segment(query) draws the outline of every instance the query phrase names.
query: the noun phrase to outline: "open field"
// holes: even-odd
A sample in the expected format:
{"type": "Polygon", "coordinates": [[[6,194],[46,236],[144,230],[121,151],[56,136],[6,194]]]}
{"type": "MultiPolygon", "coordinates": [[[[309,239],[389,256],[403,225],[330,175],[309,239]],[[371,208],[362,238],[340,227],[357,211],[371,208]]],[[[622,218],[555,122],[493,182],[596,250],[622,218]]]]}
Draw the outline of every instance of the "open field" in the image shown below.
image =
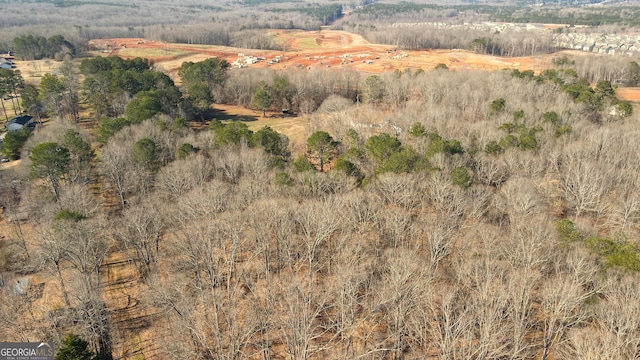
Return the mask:
{"type": "MultiPolygon", "coordinates": [[[[302,147],[306,139],[309,135],[305,115],[299,116],[293,116],[285,115],[275,112],[267,112],[267,116],[263,117],[261,111],[252,110],[239,106],[223,104],[214,104],[214,118],[223,121],[242,121],[246,123],[250,130],[257,131],[266,126],[268,126],[279,133],[286,134],[289,139],[292,146],[297,147],[302,147]]],[[[298,152],[303,151],[297,148],[298,152]]]]}
{"type": "Polygon", "coordinates": [[[37,86],[40,82],[40,78],[44,75],[48,73],[57,74],[59,70],[58,70],[63,63],[63,62],[47,59],[43,60],[36,60],[18,61],[14,61],[14,66],[15,64],[17,70],[19,70],[26,83],[32,84],[37,86]]]}

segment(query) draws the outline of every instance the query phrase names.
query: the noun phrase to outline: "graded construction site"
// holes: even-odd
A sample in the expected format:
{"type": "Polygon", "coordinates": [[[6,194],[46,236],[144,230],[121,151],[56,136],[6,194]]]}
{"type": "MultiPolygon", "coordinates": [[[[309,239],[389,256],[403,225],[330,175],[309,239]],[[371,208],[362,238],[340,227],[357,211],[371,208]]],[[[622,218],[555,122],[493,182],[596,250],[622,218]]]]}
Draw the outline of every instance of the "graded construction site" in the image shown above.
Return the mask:
{"type": "MultiPolygon", "coordinates": [[[[551,54],[510,58],[479,54],[469,50],[460,49],[442,50],[427,49],[421,50],[401,50],[390,45],[372,44],[359,35],[335,30],[310,31],[292,30],[274,30],[267,33],[281,50],[258,50],[219,46],[169,43],[138,38],[93,39],[88,43],[95,55],[115,55],[125,58],[143,57],[153,60],[157,68],[172,77],[174,81],[179,82],[177,72],[182,63],[187,61],[196,62],[212,57],[224,58],[235,68],[256,67],[267,67],[280,70],[291,68],[306,69],[335,68],[351,68],[361,72],[374,74],[409,69],[430,70],[443,63],[451,70],[472,69],[491,71],[506,69],[530,70],[539,71],[552,67],[552,59],[561,56],[608,56],[573,50],[566,50],[551,54]]],[[[621,100],[640,101],[640,88],[620,88],[618,95],[621,100]]]]}
{"type": "MultiPolygon", "coordinates": [[[[402,50],[389,45],[371,44],[359,35],[342,31],[328,30],[316,31],[280,30],[268,32],[274,41],[282,50],[252,50],[221,46],[197,45],[167,43],[136,38],[95,39],[89,42],[90,48],[103,54],[116,55],[125,58],[143,57],[153,60],[157,67],[175,78],[179,67],[185,61],[197,62],[212,57],[224,58],[235,67],[270,67],[276,69],[285,69],[293,67],[312,69],[349,67],[367,73],[378,73],[408,69],[432,69],[439,64],[444,64],[451,69],[471,69],[498,70],[502,69],[537,70],[551,67],[551,60],[559,54],[509,58],[478,54],[468,50],[436,50],[428,49],[417,51],[402,50]]],[[[570,52],[576,55],[583,54],[579,52],[570,52]]]]}

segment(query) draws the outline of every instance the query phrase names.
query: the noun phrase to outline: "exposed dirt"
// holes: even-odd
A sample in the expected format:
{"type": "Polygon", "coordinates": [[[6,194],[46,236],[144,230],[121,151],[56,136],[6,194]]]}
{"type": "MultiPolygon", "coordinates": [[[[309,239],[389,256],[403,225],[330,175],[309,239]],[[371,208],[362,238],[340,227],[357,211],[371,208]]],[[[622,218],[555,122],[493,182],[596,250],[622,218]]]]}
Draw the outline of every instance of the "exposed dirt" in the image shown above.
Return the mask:
{"type": "MultiPolygon", "coordinates": [[[[94,39],[89,42],[90,47],[96,50],[96,54],[115,55],[125,58],[144,57],[153,60],[157,67],[179,83],[177,72],[182,63],[186,61],[198,62],[211,57],[219,57],[233,63],[247,56],[264,59],[248,67],[269,67],[276,69],[298,68],[303,69],[332,68],[352,68],[365,73],[379,73],[409,69],[432,69],[439,64],[445,64],[450,69],[478,69],[490,71],[503,69],[542,70],[552,66],[552,59],[559,56],[594,56],[594,54],[572,50],[567,50],[552,54],[547,54],[528,57],[517,57],[509,58],[478,54],[468,50],[457,49],[449,50],[437,50],[429,49],[414,51],[404,51],[389,45],[373,44],[366,41],[362,36],[342,31],[329,30],[315,31],[285,30],[274,30],[268,32],[283,51],[245,49],[221,46],[195,45],[168,43],[137,38],[94,39]],[[271,62],[278,56],[280,62],[271,62]]],[[[640,89],[619,88],[620,99],[635,101],[640,101],[640,89]]]]}
{"type": "Polygon", "coordinates": [[[3,163],[0,163],[0,170],[3,170],[11,168],[16,167],[21,163],[21,160],[16,160],[12,161],[3,163]]]}
{"type": "MultiPolygon", "coordinates": [[[[371,44],[359,35],[341,31],[330,30],[314,31],[286,30],[273,30],[268,33],[284,51],[254,50],[220,46],[178,44],[152,41],[141,38],[92,39],[88,44],[99,54],[117,55],[124,58],[143,57],[153,60],[157,67],[179,82],[177,72],[182,63],[186,61],[198,62],[211,57],[223,58],[232,63],[247,56],[264,59],[248,67],[270,67],[276,69],[299,68],[303,69],[328,68],[352,68],[365,73],[378,73],[409,69],[432,69],[439,64],[444,64],[451,69],[480,69],[490,71],[504,69],[532,70],[536,71],[549,68],[554,57],[565,55],[576,56],[593,56],[593,54],[579,51],[568,50],[557,53],[526,57],[509,58],[478,54],[467,50],[438,50],[428,49],[416,51],[402,51],[389,45],[371,44]],[[280,62],[272,62],[278,55],[280,62]]],[[[621,88],[619,93],[622,100],[640,101],[640,90],[621,88]]]]}
{"type": "Polygon", "coordinates": [[[628,88],[618,88],[616,91],[617,97],[622,100],[632,101],[636,102],[640,102],[640,87],[630,87],[628,88]]]}
{"type": "MultiPolygon", "coordinates": [[[[285,69],[291,67],[305,68],[350,67],[366,73],[377,73],[414,68],[432,69],[440,63],[445,64],[451,69],[473,69],[496,70],[507,68],[524,70],[531,69],[536,70],[547,68],[556,54],[528,57],[506,58],[479,54],[466,50],[438,50],[402,51],[389,45],[371,44],[360,36],[342,31],[326,30],[312,32],[291,30],[279,30],[268,33],[284,50],[280,51],[239,49],[231,47],[178,44],[150,41],[138,38],[100,39],[90,41],[89,46],[105,54],[116,55],[126,58],[137,57],[144,57],[152,59],[159,69],[163,70],[175,79],[177,75],[177,70],[184,61],[200,61],[210,57],[223,58],[232,63],[243,57],[238,54],[265,58],[249,67],[270,67],[276,69],[285,69]],[[269,64],[279,54],[280,62],[269,64]]],[[[569,52],[573,55],[585,55],[579,52],[569,52]]]]}

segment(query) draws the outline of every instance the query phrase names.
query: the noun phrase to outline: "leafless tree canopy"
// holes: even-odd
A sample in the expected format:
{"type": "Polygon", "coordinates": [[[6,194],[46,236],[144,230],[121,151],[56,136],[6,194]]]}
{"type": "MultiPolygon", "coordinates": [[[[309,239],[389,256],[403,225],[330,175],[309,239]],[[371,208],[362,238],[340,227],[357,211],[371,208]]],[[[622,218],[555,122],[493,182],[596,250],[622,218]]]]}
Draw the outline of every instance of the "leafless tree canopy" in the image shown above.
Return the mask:
{"type": "MultiPolygon", "coordinates": [[[[608,102],[599,108],[574,100],[557,82],[514,77],[510,71],[410,71],[379,75],[375,82],[356,72],[310,71],[274,72],[246,69],[233,71],[215,98],[222,102],[248,106],[259,81],[272,83],[275,76],[286,76],[291,88],[291,110],[307,113],[308,135],[320,130],[330,133],[333,154],[322,172],[305,156],[304,141],[275,155],[240,126],[237,142],[221,142],[224,127],[191,128],[162,114],[120,130],[100,146],[76,124],[51,124],[38,129],[25,145],[22,163],[0,170],[1,216],[0,254],[0,338],[11,341],[39,339],[59,342],[68,331],[79,334],[107,358],[202,359],[517,359],[636,358],[639,352],[638,294],[640,198],[638,194],[638,111],[622,118],[608,102]],[[97,155],[80,176],[61,176],[58,200],[38,178],[29,177],[29,151],[42,142],[59,142],[68,128],[94,144],[97,155]],[[153,144],[154,170],[141,164],[138,144],[142,139],[153,144]],[[363,87],[376,85],[384,88],[375,102],[358,98],[363,87]],[[553,111],[558,118],[545,121],[553,111]]],[[[609,76],[580,62],[579,71],[601,81],[609,76]]],[[[90,32],[94,26],[81,25],[77,32],[90,32]]],[[[179,19],[165,31],[182,28],[179,19]]],[[[134,14],[145,14],[143,8],[132,8],[134,14]]]]}

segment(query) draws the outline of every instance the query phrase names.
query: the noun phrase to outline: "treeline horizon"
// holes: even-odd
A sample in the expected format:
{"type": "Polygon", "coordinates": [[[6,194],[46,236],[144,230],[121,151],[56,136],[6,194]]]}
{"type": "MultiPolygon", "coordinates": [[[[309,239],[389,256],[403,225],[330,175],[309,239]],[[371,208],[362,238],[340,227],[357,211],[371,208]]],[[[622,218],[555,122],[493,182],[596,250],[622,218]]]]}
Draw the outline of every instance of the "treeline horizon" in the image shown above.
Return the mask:
{"type": "MultiPolygon", "coordinates": [[[[368,41],[395,45],[407,49],[430,48],[472,48],[471,42],[475,39],[490,38],[495,45],[489,53],[502,56],[514,56],[547,53],[555,50],[550,43],[550,36],[528,36],[524,33],[492,34],[485,31],[465,29],[443,29],[436,31],[422,27],[394,29],[390,24],[408,22],[440,22],[448,24],[479,23],[486,21],[512,21],[526,23],[538,21],[507,6],[495,7],[484,5],[434,5],[402,2],[394,4],[368,3],[307,3],[285,2],[259,4],[255,3],[176,4],[159,2],[120,3],[116,1],[111,4],[74,2],[66,3],[34,3],[29,5],[39,10],[27,13],[22,3],[7,2],[1,3],[0,25],[6,36],[0,42],[0,50],[10,50],[10,39],[28,35],[49,36],[53,33],[61,34],[77,49],[85,49],[89,40],[97,38],[142,37],[159,41],[229,46],[262,49],[278,49],[278,45],[261,31],[268,29],[297,29],[315,31],[326,25],[355,32],[366,37],[368,41]],[[520,42],[530,45],[523,47],[513,45],[520,42]],[[508,20],[497,16],[512,16],[508,20]]],[[[552,19],[569,27],[563,31],[585,31],[569,26],[582,24],[578,19],[587,11],[589,25],[608,25],[591,27],[595,31],[631,31],[637,26],[624,20],[637,18],[634,8],[607,8],[600,14],[590,8],[570,13],[566,18],[552,19]],[[620,21],[611,20],[612,14],[620,14],[620,21]],[[598,24],[593,18],[603,17],[598,24]]],[[[545,8],[538,11],[552,11],[562,17],[565,11],[545,8]]]]}

